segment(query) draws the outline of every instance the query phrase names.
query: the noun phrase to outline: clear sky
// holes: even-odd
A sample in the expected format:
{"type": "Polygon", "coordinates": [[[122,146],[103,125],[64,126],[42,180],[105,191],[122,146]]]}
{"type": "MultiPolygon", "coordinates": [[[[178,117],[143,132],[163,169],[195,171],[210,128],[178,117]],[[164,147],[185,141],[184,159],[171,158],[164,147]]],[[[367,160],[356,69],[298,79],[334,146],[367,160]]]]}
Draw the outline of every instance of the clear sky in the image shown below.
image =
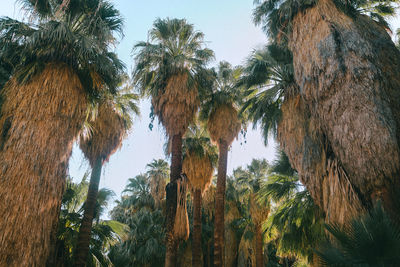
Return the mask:
{"type": "MultiPolygon", "coordinates": [[[[234,65],[241,64],[251,51],[267,42],[266,38],[260,29],[254,26],[251,19],[253,0],[152,0],[144,1],[122,0],[115,0],[114,3],[121,12],[125,20],[125,36],[116,49],[120,57],[126,64],[130,72],[133,62],[131,55],[131,50],[134,43],[147,39],[147,33],[156,18],[185,18],[199,30],[203,32],[209,48],[213,49],[216,55],[216,63],[224,59],[234,65]]],[[[140,105],[142,114],[140,118],[136,118],[131,132],[120,150],[111,157],[110,162],[105,165],[100,186],[113,189],[118,197],[126,184],[127,179],[145,171],[145,166],[153,159],[164,158],[163,147],[165,140],[162,127],[156,126],[151,132],[148,127],[150,107],[148,101],[142,101],[140,105]]],[[[265,158],[270,161],[273,159],[275,152],[274,148],[275,144],[272,140],[266,148],[258,131],[254,131],[250,128],[246,137],[246,144],[242,136],[234,142],[228,157],[228,174],[234,168],[248,164],[252,158],[265,158]]],[[[70,163],[70,173],[76,181],[81,179],[84,172],[88,169],[88,165],[84,160],[79,150],[75,147],[70,163]]],[[[0,16],[19,17],[23,15],[14,4],[16,0],[0,0],[0,16]]],[[[394,19],[392,23],[394,29],[398,28],[398,20],[394,19]]]]}

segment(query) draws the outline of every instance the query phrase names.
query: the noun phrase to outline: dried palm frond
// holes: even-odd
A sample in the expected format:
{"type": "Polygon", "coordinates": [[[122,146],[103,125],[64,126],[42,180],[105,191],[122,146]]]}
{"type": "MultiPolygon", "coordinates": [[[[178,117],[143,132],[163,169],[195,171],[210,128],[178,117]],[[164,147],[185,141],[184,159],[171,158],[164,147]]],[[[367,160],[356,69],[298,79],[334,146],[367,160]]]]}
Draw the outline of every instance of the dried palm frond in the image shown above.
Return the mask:
{"type": "Polygon", "coordinates": [[[295,97],[286,99],[282,105],[282,118],[278,126],[278,139],[294,167],[298,171],[301,182],[306,185],[316,204],[326,212],[326,217],[327,221],[333,221],[343,223],[348,219],[362,211],[362,207],[360,199],[348,179],[347,175],[337,160],[330,155],[329,159],[327,155],[330,147],[322,133],[319,123],[312,117],[301,96],[299,95],[295,97]]]}
{"type": "Polygon", "coordinates": [[[241,128],[241,124],[238,117],[238,111],[231,105],[226,104],[220,106],[213,112],[209,118],[208,123],[208,130],[213,141],[218,143],[220,139],[223,140],[230,144],[233,142],[234,138],[236,138],[241,128]]]}
{"type": "Polygon", "coordinates": [[[0,121],[1,128],[0,171],[1,175],[0,184],[0,212],[5,216],[0,222],[0,245],[1,249],[0,262],[8,262],[12,265],[24,266],[41,265],[38,261],[46,258],[50,247],[51,231],[54,227],[53,223],[57,220],[63,194],[68,163],[74,141],[78,135],[85,117],[87,105],[87,97],[79,78],[70,68],[65,65],[47,64],[40,75],[35,76],[27,83],[21,84],[13,78],[5,86],[2,91],[3,102],[0,121]],[[20,251],[29,251],[31,255],[20,260],[20,251]],[[19,238],[15,239],[16,232],[19,238]]]}
{"type": "Polygon", "coordinates": [[[186,201],[187,191],[188,182],[186,177],[182,174],[181,179],[176,180],[177,186],[177,205],[173,231],[175,240],[187,240],[189,237],[189,223],[187,211],[187,205],[186,201]]]}
{"type": "Polygon", "coordinates": [[[185,157],[183,161],[182,170],[186,175],[192,188],[201,190],[202,194],[206,191],[211,182],[214,169],[212,163],[210,159],[207,155],[199,156],[198,154],[189,152],[185,157]]]}
{"type": "Polygon", "coordinates": [[[184,134],[189,124],[192,122],[200,104],[198,97],[198,91],[196,87],[192,88],[188,86],[189,80],[188,73],[185,72],[171,76],[168,80],[164,89],[163,93],[153,97],[152,102],[154,112],[158,117],[160,121],[166,129],[166,133],[171,137],[177,134],[184,134]]]}
{"type": "Polygon", "coordinates": [[[121,116],[116,112],[111,103],[105,102],[100,104],[97,117],[92,124],[93,131],[89,137],[81,137],[79,145],[85,156],[89,161],[92,167],[93,167],[97,158],[101,157],[103,161],[107,161],[112,154],[122,145],[122,141],[126,134],[126,130],[124,122],[121,116]]]}

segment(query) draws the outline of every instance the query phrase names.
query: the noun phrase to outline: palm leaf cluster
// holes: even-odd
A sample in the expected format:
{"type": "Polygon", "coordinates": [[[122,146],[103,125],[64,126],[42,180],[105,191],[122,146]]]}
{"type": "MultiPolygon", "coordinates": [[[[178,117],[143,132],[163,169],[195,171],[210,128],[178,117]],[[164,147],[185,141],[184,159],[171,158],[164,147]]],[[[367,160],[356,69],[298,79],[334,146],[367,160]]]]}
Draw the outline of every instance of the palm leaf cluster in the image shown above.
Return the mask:
{"type": "Polygon", "coordinates": [[[21,82],[26,82],[35,75],[40,73],[48,63],[66,64],[76,72],[87,91],[93,93],[106,87],[109,91],[114,92],[118,83],[118,77],[125,66],[110,49],[112,44],[116,42],[115,33],[122,33],[122,19],[118,11],[108,1],[98,0],[71,0],[68,5],[58,0],[23,0],[23,6],[31,20],[23,22],[7,17],[0,18],[0,26],[1,58],[7,58],[11,64],[14,75],[21,82]]]}
{"type": "MultiPolygon", "coordinates": [[[[75,249],[83,214],[83,206],[86,198],[88,185],[86,174],[80,183],[73,183],[71,178],[67,183],[67,188],[64,194],[60,214],[57,237],[56,250],[52,257],[55,257],[55,263],[64,266],[74,266],[74,257],[73,253],[75,249]]],[[[99,190],[95,211],[95,222],[93,226],[90,242],[89,254],[87,266],[112,266],[107,254],[111,245],[117,243],[124,234],[126,227],[122,224],[116,221],[104,221],[100,219],[114,193],[105,188],[99,190]]]]}
{"type": "Polygon", "coordinates": [[[292,61],[292,55],[290,51],[283,46],[272,44],[262,49],[254,51],[248,59],[243,69],[243,73],[237,85],[244,88],[245,101],[241,108],[241,112],[245,114],[249,120],[253,122],[254,127],[260,126],[264,138],[264,142],[267,144],[270,133],[275,137],[277,132],[277,127],[281,117],[281,105],[285,98],[296,93],[298,90],[294,80],[294,73],[292,61]]]}
{"type": "Polygon", "coordinates": [[[319,209],[315,204],[310,194],[299,181],[297,175],[291,167],[286,156],[280,151],[278,157],[271,168],[272,172],[268,177],[268,181],[262,185],[259,191],[259,198],[264,199],[269,199],[273,201],[271,214],[266,224],[266,231],[269,239],[274,240],[277,244],[277,251],[280,256],[290,256],[295,255],[300,259],[304,259],[311,263],[315,260],[314,249],[323,236],[323,216],[319,209]]]}
{"type": "Polygon", "coordinates": [[[342,226],[337,224],[329,224],[325,226],[329,233],[329,237],[320,247],[317,252],[322,264],[328,266],[393,266],[397,265],[400,259],[399,250],[400,252],[400,228],[388,215],[383,208],[379,201],[370,212],[356,218],[342,226]]]}
{"type": "MultiPolygon", "coordinates": [[[[254,3],[256,6],[253,12],[253,20],[256,25],[261,25],[264,32],[273,40],[287,44],[289,34],[290,34],[294,17],[299,13],[304,11],[309,8],[313,7],[319,0],[287,0],[283,1],[273,0],[255,0],[254,3]]],[[[356,17],[359,14],[364,14],[369,16],[385,28],[389,29],[389,25],[386,18],[395,14],[395,1],[389,0],[384,1],[358,0],[351,1],[335,0],[334,4],[344,12],[352,17],[356,17]]]]}

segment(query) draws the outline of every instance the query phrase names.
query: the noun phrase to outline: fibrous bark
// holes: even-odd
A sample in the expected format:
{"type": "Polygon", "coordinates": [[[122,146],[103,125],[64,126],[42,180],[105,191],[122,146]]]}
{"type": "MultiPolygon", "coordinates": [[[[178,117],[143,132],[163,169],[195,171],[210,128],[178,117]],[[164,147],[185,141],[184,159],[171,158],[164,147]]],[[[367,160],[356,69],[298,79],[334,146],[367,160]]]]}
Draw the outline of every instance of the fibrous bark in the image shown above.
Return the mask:
{"type": "Polygon", "coordinates": [[[2,133],[0,156],[0,212],[2,216],[0,223],[0,266],[45,266],[48,257],[51,237],[58,218],[64,188],[68,162],[72,149],[72,145],[80,130],[85,117],[87,102],[86,95],[77,75],[66,66],[50,64],[46,66],[42,73],[34,77],[27,84],[20,84],[14,80],[9,81],[2,92],[4,101],[1,111],[0,125],[2,133]]]}

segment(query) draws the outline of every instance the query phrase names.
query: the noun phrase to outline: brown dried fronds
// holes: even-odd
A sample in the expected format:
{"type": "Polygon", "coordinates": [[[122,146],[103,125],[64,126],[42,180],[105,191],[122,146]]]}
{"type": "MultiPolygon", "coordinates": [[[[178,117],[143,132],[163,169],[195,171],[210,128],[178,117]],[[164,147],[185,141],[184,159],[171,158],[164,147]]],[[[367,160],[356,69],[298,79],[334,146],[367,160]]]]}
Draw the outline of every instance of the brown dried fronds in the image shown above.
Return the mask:
{"type": "Polygon", "coordinates": [[[257,201],[256,195],[253,192],[250,196],[250,211],[251,217],[255,225],[261,225],[268,217],[270,211],[270,207],[267,205],[263,205],[257,201]]]}
{"type": "Polygon", "coordinates": [[[173,76],[167,81],[167,85],[162,93],[152,98],[152,104],[154,109],[154,113],[158,116],[159,120],[165,128],[167,135],[171,137],[178,134],[184,135],[188,126],[193,120],[198,110],[200,103],[198,97],[198,92],[197,87],[190,87],[188,73],[184,73],[178,74],[173,76]]]}
{"type": "Polygon", "coordinates": [[[246,266],[250,262],[253,264],[251,265],[255,264],[256,260],[255,255],[256,257],[256,238],[246,238],[246,232],[254,232],[253,226],[252,228],[251,225],[247,225],[245,229],[239,244],[238,255],[238,266],[246,266]]]}
{"type": "Polygon", "coordinates": [[[211,183],[213,173],[214,169],[212,163],[210,159],[207,155],[200,156],[196,153],[190,152],[184,157],[182,168],[182,172],[185,173],[189,181],[189,183],[192,189],[200,189],[203,195],[211,183]]]}
{"type": "Polygon", "coordinates": [[[1,128],[0,171],[1,175],[0,184],[0,211],[4,218],[0,222],[0,263],[9,262],[9,266],[43,266],[43,259],[47,258],[50,247],[51,232],[57,221],[67,173],[68,160],[71,154],[73,143],[78,135],[84,121],[87,107],[87,96],[78,76],[68,66],[61,64],[48,64],[40,74],[32,77],[27,83],[20,84],[14,79],[10,80],[2,90],[2,96],[4,100],[1,110],[0,124],[1,128]],[[25,255],[28,250],[30,255],[25,255]]]}
{"type": "MultiPolygon", "coordinates": [[[[399,214],[400,209],[397,205],[400,188],[400,89],[400,53],[385,30],[367,16],[357,15],[351,18],[336,7],[333,1],[319,0],[316,6],[298,14],[293,21],[293,29],[290,39],[290,48],[293,53],[293,61],[296,82],[300,85],[302,97],[310,110],[311,117],[316,122],[325,138],[322,143],[328,148],[325,154],[332,159],[336,159],[351,184],[359,194],[365,207],[371,206],[372,202],[381,199],[385,208],[399,214]]],[[[306,142],[305,147],[311,147],[306,142]]],[[[327,166],[326,162],[320,166],[327,166]]]]}
{"type": "Polygon", "coordinates": [[[109,157],[120,147],[127,132],[123,119],[116,111],[110,102],[105,102],[100,104],[96,118],[91,125],[92,127],[92,133],[88,136],[81,136],[79,144],[85,156],[89,161],[91,166],[93,167],[97,158],[101,157],[103,161],[108,161],[109,157]]]}
{"type": "Polygon", "coordinates": [[[319,123],[311,115],[302,97],[298,96],[286,99],[282,105],[282,118],[278,126],[278,140],[288,156],[293,167],[298,171],[300,179],[307,188],[316,203],[325,213],[327,222],[334,222],[343,223],[348,219],[362,211],[362,206],[359,198],[350,182],[346,173],[335,157],[331,153],[328,157],[330,146],[323,134],[319,123]]]}
{"type": "Polygon", "coordinates": [[[216,189],[215,185],[211,184],[208,188],[204,193],[202,197],[202,206],[206,212],[209,218],[212,218],[213,212],[214,214],[215,203],[215,199],[216,189]]]}
{"type": "Polygon", "coordinates": [[[241,218],[242,217],[235,202],[233,201],[226,201],[225,220],[225,232],[224,243],[225,241],[224,250],[225,266],[236,266],[236,261],[238,253],[239,241],[236,230],[232,225],[233,221],[241,218]]]}
{"type": "Polygon", "coordinates": [[[211,139],[215,142],[219,143],[219,140],[224,140],[229,146],[233,142],[234,138],[236,138],[241,129],[241,125],[240,121],[238,117],[238,110],[231,105],[226,104],[218,107],[210,116],[208,120],[207,126],[211,139]]]}
{"type": "Polygon", "coordinates": [[[189,223],[187,211],[187,202],[186,202],[188,182],[182,175],[181,178],[176,181],[177,185],[177,205],[173,231],[175,240],[187,240],[189,237],[189,223]]]}

